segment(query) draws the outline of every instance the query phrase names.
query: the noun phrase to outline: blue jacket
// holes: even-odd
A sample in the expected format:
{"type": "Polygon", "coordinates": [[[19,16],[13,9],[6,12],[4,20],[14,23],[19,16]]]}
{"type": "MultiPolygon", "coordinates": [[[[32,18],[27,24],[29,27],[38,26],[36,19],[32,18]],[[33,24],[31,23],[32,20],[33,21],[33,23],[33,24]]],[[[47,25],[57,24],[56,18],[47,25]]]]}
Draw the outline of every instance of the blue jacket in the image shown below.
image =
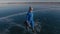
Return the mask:
{"type": "Polygon", "coordinates": [[[29,22],[32,27],[33,29],[34,27],[34,23],[33,16],[33,12],[28,12],[26,18],[26,19],[28,22],[28,24],[29,22]]]}

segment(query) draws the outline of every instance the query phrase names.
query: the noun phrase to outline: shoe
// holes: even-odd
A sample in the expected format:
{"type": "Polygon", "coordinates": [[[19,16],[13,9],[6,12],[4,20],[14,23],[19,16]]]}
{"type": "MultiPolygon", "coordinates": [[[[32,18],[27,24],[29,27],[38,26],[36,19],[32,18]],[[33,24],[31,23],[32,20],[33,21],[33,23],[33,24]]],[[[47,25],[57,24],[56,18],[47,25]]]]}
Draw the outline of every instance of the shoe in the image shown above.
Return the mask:
{"type": "Polygon", "coordinates": [[[35,32],[33,29],[32,32],[35,32]]]}

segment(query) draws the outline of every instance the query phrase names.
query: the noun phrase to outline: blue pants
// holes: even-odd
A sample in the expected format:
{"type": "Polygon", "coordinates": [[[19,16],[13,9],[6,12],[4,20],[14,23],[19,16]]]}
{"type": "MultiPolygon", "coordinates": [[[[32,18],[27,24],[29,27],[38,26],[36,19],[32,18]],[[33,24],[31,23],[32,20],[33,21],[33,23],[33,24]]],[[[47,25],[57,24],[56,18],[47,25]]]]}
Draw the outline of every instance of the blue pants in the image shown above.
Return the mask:
{"type": "Polygon", "coordinates": [[[34,29],[34,21],[31,21],[30,24],[32,29],[34,29]]]}

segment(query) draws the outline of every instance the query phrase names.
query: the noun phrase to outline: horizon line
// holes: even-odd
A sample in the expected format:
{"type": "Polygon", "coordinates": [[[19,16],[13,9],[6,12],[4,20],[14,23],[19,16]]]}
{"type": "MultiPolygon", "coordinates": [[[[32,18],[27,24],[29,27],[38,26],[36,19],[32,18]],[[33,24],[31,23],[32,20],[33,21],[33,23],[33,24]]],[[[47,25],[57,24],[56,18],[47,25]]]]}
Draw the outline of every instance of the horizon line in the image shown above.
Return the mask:
{"type": "MultiPolygon", "coordinates": [[[[0,1],[1,2],[51,2],[49,1],[0,1]]],[[[54,2],[60,2],[60,1],[51,1],[54,2]]]]}

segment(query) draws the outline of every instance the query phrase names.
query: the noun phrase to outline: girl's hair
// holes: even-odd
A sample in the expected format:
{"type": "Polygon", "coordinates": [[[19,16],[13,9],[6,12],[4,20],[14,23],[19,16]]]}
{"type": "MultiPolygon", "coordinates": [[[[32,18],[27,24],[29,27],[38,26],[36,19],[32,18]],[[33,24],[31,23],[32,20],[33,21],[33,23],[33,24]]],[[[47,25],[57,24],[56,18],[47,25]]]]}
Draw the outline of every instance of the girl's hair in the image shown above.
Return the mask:
{"type": "Polygon", "coordinates": [[[30,5],[29,10],[29,11],[33,10],[33,9],[30,5]]]}

